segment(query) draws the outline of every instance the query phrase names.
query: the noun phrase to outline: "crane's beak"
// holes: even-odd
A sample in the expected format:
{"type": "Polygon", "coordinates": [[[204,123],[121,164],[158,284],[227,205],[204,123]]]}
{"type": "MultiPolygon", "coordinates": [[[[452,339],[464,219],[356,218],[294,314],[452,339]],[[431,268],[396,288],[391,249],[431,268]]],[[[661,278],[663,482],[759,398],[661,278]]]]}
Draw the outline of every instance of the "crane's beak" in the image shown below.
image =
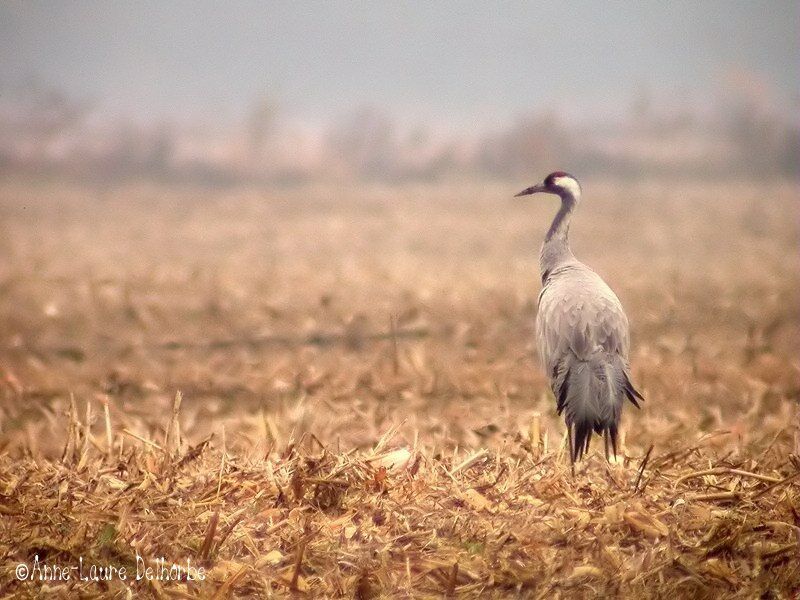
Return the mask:
{"type": "Polygon", "coordinates": [[[525,189],[519,193],[514,196],[517,197],[525,196],[541,192],[545,192],[547,191],[546,187],[542,184],[539,184],[532,186],[525,189]]]}

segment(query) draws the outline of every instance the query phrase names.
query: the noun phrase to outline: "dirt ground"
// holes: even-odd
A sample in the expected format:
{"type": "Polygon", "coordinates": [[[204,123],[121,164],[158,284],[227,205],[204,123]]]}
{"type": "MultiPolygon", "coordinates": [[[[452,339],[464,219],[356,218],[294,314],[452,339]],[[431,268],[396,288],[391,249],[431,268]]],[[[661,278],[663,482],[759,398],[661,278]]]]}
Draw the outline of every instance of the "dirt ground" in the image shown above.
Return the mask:
{"type": "Polygon", "coordinates": [[[555,197],[511,198],[531,181],[390,186],[330,184],[282,189],[203,190],[140,184],[96,189],[53,183],[0,183],[0,592],[5,595],[204,597],[288,596],[331,597],[592,597],[600,593],[632,597],[795,597],[800,591],[800,264],[797,184],[587,181],[572,231],[572,249],[617,291],[632,324],[631,374],[647,400],[640,410],[626,406],[620,457],[607,463],[598,442],[572,476],[564,449],[564,428],[534,351],[539,245],[557,205],[555,197]],[[128,566],[128,577],[100,581],[19,575],[17,565],[34,566],[36,557],[42,564],[128,566]],[[141,564],[157,569],[160,556],[168,564],[203,565],[205,577],[191,581],[133,575],[141,564]]]}

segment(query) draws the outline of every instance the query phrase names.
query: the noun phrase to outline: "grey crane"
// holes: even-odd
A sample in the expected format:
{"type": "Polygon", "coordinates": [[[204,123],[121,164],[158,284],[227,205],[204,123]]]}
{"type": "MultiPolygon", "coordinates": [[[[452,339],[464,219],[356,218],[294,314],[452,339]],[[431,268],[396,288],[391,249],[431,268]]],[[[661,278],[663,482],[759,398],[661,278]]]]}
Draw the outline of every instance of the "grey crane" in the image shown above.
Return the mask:
{"type": "Polygon", "coordinates": [[[558,171],[548,175],[543,182],[523,190],[516,196],[525,196],[541,192],[559,195],[561,206],[546,235],[540,254],[542,289],[539,296],[536,323],[536,334],[540,358],[549,376],[559,415],[563,413],[568,430],[570,457],[573,464],[587,452],[593,431],[604,436],[606,457],[610,444],[616,456],[617,437],[622,407],[626,398],[639,408],[638,401],[644,399],[630,381],[628,358],[629,348],[629,322],[617,296],[597,273],[575,258],[569,246],[569,228],[571,217],[581,199],[581,188],[576,178],[566,172],[558,171]]]}

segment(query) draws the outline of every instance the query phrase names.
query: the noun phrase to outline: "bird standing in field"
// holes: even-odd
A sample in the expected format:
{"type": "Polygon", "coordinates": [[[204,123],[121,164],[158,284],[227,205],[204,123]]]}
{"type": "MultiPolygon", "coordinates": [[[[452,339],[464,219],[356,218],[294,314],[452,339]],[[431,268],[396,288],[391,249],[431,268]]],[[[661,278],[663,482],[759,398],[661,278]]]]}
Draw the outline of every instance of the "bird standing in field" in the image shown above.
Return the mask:
{"type": "Polygon", "coordinates": [[[638,400],[644,399],[630,381],[628,358],[629,346],[629,324],[619,299],[598,274],[575,258],[569,246],[568,234],[571,217],[581,199],[581,187],[574,177],[558,170],[547,176],[543,182],[523,190],[516,196],[524,196],[542,192],[559,196],[562,204],[545,237],[540,256],[542,291],[539,295],[536,334],[540,358],[549,376],[559,415],[564,414],[568,434],[571,462],[575,462],[588,450],[592,432],[603,435],[607,457],[610,444],[615,455],[621,411],[626,398],[639,408],[638,400]]]}

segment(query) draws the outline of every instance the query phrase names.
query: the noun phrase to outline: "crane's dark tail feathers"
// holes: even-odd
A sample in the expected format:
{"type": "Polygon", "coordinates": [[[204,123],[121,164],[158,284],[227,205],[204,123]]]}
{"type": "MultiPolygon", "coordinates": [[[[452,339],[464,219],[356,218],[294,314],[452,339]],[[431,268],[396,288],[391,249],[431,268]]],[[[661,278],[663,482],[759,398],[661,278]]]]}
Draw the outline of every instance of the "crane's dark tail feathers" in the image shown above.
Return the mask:
{"type": "Polygon", "coordinates": [[[609,444],[615,456],[617,452],[617,438],[622,406],[626,398],[638,408],[643,398],[630,381],[626,366],[620,357],[599,352],[583,361],[571,353],[553,371],[553,390],[556,396],[558,415],[564,414],[568,430],[571,462],[578,460],[588,451],[593,432],[604,436],[605,455],[609,457],[609,444]]]}

